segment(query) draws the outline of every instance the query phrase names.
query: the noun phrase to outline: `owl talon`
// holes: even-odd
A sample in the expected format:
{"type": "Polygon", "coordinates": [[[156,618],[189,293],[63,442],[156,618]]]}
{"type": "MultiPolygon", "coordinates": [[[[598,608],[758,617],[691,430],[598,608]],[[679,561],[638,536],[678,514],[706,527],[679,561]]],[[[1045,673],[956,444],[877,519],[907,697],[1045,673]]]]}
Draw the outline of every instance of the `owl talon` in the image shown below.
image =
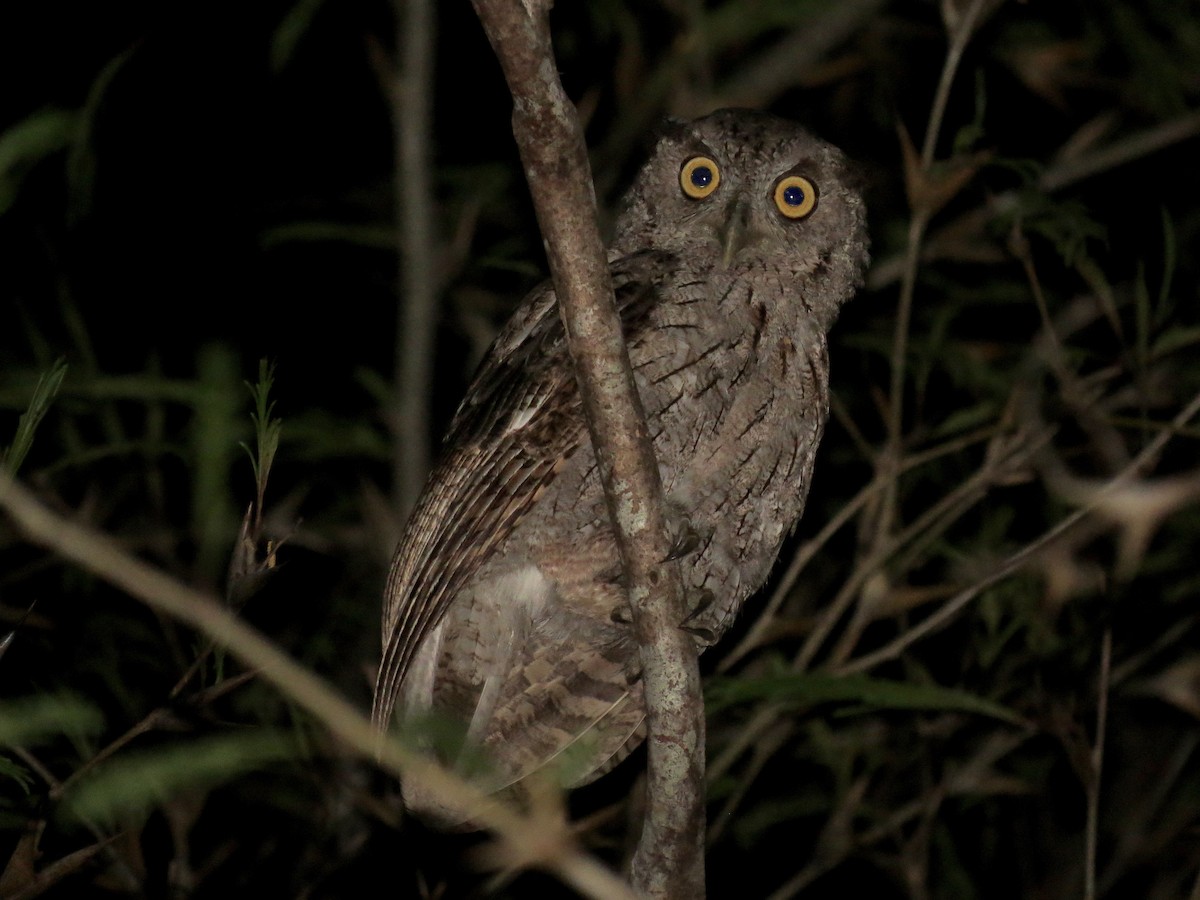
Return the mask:
{"type": "Polygon", "coordinates": [[[619,564],[607,570],[601,572],[597,579],[599,583],[610,585],[619,585],[624,586],[625,579],[625,575],[623,566],[619,564]]]}
{"type": "Polygon", "coordinates": [[[701,545],[701,536],[688,519],[685,517],[681,519],[678,533],[663,562],[676,561],[690,554],[701,545]]]}
{"type": "Polygon", "coordinates": [[[689,613],[680,625],[685,626],[691,623],[712,606],[715,600],[715,595],[713,591],[707,588],[703,588],[695,592],[696,602],[691,608],[689,613]]]}
{"type": "Polygon", "coordinates": [[[695,637],[706,646],[710,646],[716,642],[716,634],[711,628],[696,624],[697,620],[712,606],[715,600],[715,594],[710,590],[706,588],[695,593],[697,601],[688,614],[679,625],[681,629],[695,637]]]}
{"type": "Polygon", "coordinates": [[[696,638],[705,646],[712,646],[716,641],[716,636],[712,629],[700,626],[692,626],[681,624],[679,627],[684,631],[696,638]]]}

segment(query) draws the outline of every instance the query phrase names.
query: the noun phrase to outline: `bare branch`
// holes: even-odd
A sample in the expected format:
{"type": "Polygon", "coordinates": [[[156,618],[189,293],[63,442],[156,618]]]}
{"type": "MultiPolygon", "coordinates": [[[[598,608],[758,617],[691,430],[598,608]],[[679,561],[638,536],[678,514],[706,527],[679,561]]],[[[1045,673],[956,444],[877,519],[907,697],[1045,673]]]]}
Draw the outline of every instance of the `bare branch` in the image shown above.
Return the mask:
{"type": "Polygon", "coordinates": [[[629,586],[634,629],[640,648],[649,730],[648,812],[632,868],[633,885],[653,897],[700,897],[703,892],[703,771],[704,721],[695,643],[678,625],[684,615],[677,567],[663,564],[669,553],[662,485],[616,311],[607,260],[596,226],[596,207],[586,150],[576,111],[561,86],[551,46],[546,3],[522,3],[517,0],[474,0],[474,5],[500,61],[514,99],[513,128],[542,231],[593,444],[629,586]]]}

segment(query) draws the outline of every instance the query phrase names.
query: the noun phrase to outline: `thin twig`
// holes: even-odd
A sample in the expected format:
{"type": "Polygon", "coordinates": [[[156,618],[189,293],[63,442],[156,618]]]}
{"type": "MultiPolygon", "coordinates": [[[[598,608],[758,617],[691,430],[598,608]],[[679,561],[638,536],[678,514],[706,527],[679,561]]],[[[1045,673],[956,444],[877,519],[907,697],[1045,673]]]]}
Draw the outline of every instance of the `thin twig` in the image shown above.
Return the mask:
{"type": "MultiPolygon", "coordinates": [[[[931,210],[925,204],[916,204],[913,209],[909,225],[891,358],[887,437],[879,459],[879,472],[888,480],[875,529],[873,544],[876,548],[884,542],[892,529],[897,514],[899,467],[903,442],[904,389],[909,336],[917,273],[931,210]]],[[[923,176],[930,172],[950,91],[966,46],[973,35],[985,5],[992,0],[972,0],[971,4],[953,28],[931,110],[921,152],[920,167],[923,176]]]]}
{"type": "Polygon", "coordinates": [[[922,148],[921,160],[923,169],[927,172],[932,166],[949,95],[966,46],[977,29],[985,6],[995,0],[972,0],[971,4],[951,28],[951,37],[935,94],[922,148]]]}
{"type": "Polygon", "coordinates": [[[787,741],[793,730],[791,722],[781,723],[778,727],[761,738],[755,745],[753,757],[741,777],[738,787],[734,789],[726,799],[721,809],[711,822],[707,841],[709,846],[714,846],[723,834],[725,829],[734,819],[734,814],[761,771],[787,741]]]}
{"type": "Polygon", "coordinates": [[[137,738],[156,730],[172,718],[168,710],[160,707],[152,711],[127,731],[84,762],[64,780],[51,788],[49,795],[51,800],[58,801],[71,786],[137,738]]]}
{"type": "MultiPolygon", "coordinates": [[[[984,591],[1019,571],[1068,532],[1094,514],[1106,496],[1133,478],[1158,456],[1170,439],[1200,411],[1199,392],[1126,467],[1089,495],[1082,506],[1058,522],[1039,537],[1010,556],[983,578],[956,594],[933,613],[876,651],[831,667],[831,675],[846,675],[864,672],[897,657],[911,645],[949,624],[966,606],[984,591]]],[[[738,758],[780,714],[779,704],[768,704],[756,713],[734,741],[709,766],[708,776],[714,779],[723,776],[738,758]]],[[[802,650],[793,667],[803,670],[812,658],[802,650]]],[[[850,578],[863,579],[863,575],[857,570],[850,578]]],[[[839,594],[844,609],[847,593],[839,594]]]]}
{"type": "MultiPolygon", "coordinates": [[[[893,555],[913,541],[930,540],[938,533],[935,529],[939,522],[943,528],[948,526],[956,509],[960,515],[971,505],[986,496],[987,488],[1007,470],[1020,467],[1052,437],[1052,430],[1044,429],[1041,433],[1011,438],[1004,452],[990,456],[983,467],[927,508],[915,520],[860,561],[824,612],[795,659],[792,667],[801,672],[809,667],[823,643],[870,577],[881,570],[893,555]]],[[[863,610],[864,616],[871,610],[863,610]]]]}
{"type": "Polygon", "coordinates": [[[883,479],[875,478],[865,486],[828,521],[813,539],[805,543],[794,556],[767,604],[741,642],[723,659],[718,667],[719,672],[727,672],[748,653],[764,641],[769,628],[774,622],[778,610],[802,572],[834,535],[864,507],[883,487],[883,479]]]}
{"type": "MultiPolygon", "coordinates": [[[[1048,428],[1043,433],[1019,442],[1012,441],[1008,455],[994,454],[975,475],[941,498],[902,532],[894,536],[877,551],[859,561],[834,598],[824,610],[792,662],[792,671],[800,672],[807,670],[826,639],[853,602],[860,590],[894,553],[911,542],[932,539],[935,525],[940,521],[944,527],[950,523],[946,519],[949,511],[966,509],[962,504],[976,502],[985,495],[987,484],[1007,467],[1021,464],[1051,436],[1048,428]]],[[[776,720],[783,710],[779,704],[769,703],[754,714],[738,735],[709,766],[708,776],[711,780],[722,777],[746,749],[753,745],[776,720]]],[[[840,672],[841,668],[834,666],[833,671],[840,672]]]]}
{"type": "MultiPolygon", "coordinates": [[[[1200,135],[1200,110],[1193,110],[1176,118],[1130,135],[1108,146],[1074,158],[1054,162],[1043,171],[1037,182],[1038,191],[1052,193],[1085,179],[1147,156],[1178,143],[1200,135]]],[[[933,233],[924,244],[920,262],[928,262],[946,255],[947,249],[962,248],[964,236],[975,236],[974,244],[981,244],[983,227],[995,218],[997,213],[1011,210],[1018,201],[1017,191],[1010,191],[989,198],[986,206],[976,208],[964,213],[933,233]],[[943,240],[947,236],[958,236],[958,240],[943,240]]],[[[868,272],[866,290],[879,291],[903,277],[907,261],[907,249],[875,262],[868,272]]]]}
{"type": "Polygon", "coordinates": [[[1014,227],[1009,239],[1009,249],[1021,263],[1042,322],[1042,336],[1036,343],[1044,347],[1050,369],[1059,383],[1061,395],[1091,439],[1093,445],[1101,454],[1111,470],[1116,470],[1128,462],[1129,454],[1116,428],[1096,412],[1095,405],[1096,394],[1090,393],[1083,381],[1069,366],[1065,346],[1050,312],[1029,242],[1018,224],[1014,227]]]}
{"type": "MultiPolygon", "coordinates": [[[[1156,760],[1153,780],[1144,786],[1137,803],[1122,806],[1120,827],[1115,844],[1103,859],[1102,870],[1098,874],[1096,890],[1099,897],[1114,895],[1113,886],[1132,871],[1143,868],[1147,858],[1147,845],[1156,843],[1155,833],[1162,834],[1162,825],[1174,818],[1170,808],[1183,796],[1190,796],[1191,788],[1189,780],[1195,770],[1196,752],[1200,745],[1200,735],[1195,729],[1180,735],[1168,752],[1156,760]]],[[[1110,676],[1109,683],[1110,692],[1115,683],[1110,676]]]]}
{"type": "MultiPolygon", "coordinates": [[[[794,896],[815,879],[845,861],[852,852],[861,852],[885,840],[894,839],[915,819],[928,815],[930,804],[926,798],[919,797],[898,808],[884,820],[868,826],[854,837],[853,841],[844,841],[831,852],[827,846],[824,852],[818,852],[807,865],[769,896],[768,900],[784,900],[794,896]]],[[[946,771],[935,790],[945,797],[952,797],[962,792],[960,784],[972,770],[990,766],[1029,739],[1033,732],[1026,730],[1014,735],[997,735],[986,743],[964,766],[946,771]]]]}
{"type": "MultiPolygon", "coordinates": [[[[717,668],[720,673],[727,672],[749,653],[765,641],[779,609],[809,563],[818,556],[835,534],[884,488],[885,481],[877,475],[838,510],[811,540],[807,541],[797,550],[763,610],[757,617],[747,633],[731,651],[723,657],[717,668]]],[[[904,473],[950,454],[960,452],[979,442],[996,437],[998,425],[989,425],[930,448],[906,456],[901,465],[901,472],[904,473]]]]}
{"type": "MultiPolygon", "coordinates": [[[[51,800],[58,800],[70,787],[137,738],[170,725],[178,725],[179,721],[169,708],[164,706],[155,708],[121,735],[85,761],[60,784],[50,792],[51,800]]],[[[257,677],[255,671],[248,671],[225,679],[219,683],[197,693],[192,699],[197,705],[210,702],[252,681],[257,677]]],[[[210,641],[198,661],[206,660],[216,646],[210,641]]],[[[173,700],[178,694],[184,684],[182,679],[168,695],[173,700]]]]}
{"type": "Polygon", "coordinates": [[[1092,515],[1108,494],[1132,480],[1160,453],[1176,432],[1200,411],[1199,392],[1176,417],[1123,469],[1091,494],[1085,504],[1058,522],[1040,537],[1012,555],[985,578],[953,597],[937,611],[877,651],[850,661],[834,670],[834,674],[849,674],[866,671],[897,656],[914,643],[939,630],[955,618],[962,608],[982,592],[1020,569],[1047,547],[1088,516],[1092,515]]]}
{"type": "Polygon", "coordinates": [[[1102,638],[1096,718],[1096,729],[1091,756],[1091,770],[1087,790],[1087,805],[1084,900],[1096,900],[1096,872],[1099,817],[1100,785],[1103,765],[1112,647],[1112,628],[1106,628],[1102,638]]]}
{"type": "Polygon", "coordinates": [[[890,386],[886,441],[877,459],[878,474],[884,481],[884,492],[874,533],[874,544],[879,547],[887,538],[895,521],[898,498],[899,463],[903,448],[903,397],[908,341],[917,272],[920,260],[922,243],[928,221],[925,213],[914,209],[909,226],[890,366],[890,386]]]}
{"type": "MultiPolygon", "coordinates": [[[[126,860],[114,851],[107,842],[108,838],[99,826],[88,818],[77,814],[78,819],[87,831],[96,839],[97,843],[105,845],[105,852],[115,877],[121,880],[129,891],[136,894],[141,894],[145,886],[126,860]]],[[[49,796],[55,798],[61,795],[64,783],[59,781],[31,752],[18,745],[7,748],[40,777],[49,789],[49,796]]],[[[46,820],[42,818],[36,826],[40,831],[45,828],[46,820]]],[[[36,837],[40,842],[40,833],[36,837]]]]}
{"type": "Polygon", "coordinates": [[[1095,175],[1112,169],[1131,161],[1150,155],[1174,144],[1200,135],[1200,110],[1194,110],[1163,123],[1130,135],[1103,148],[1075,158],[1056,163],[1045,171],[1038,181],[1039,190],[1052,192],[1095,175]]]}

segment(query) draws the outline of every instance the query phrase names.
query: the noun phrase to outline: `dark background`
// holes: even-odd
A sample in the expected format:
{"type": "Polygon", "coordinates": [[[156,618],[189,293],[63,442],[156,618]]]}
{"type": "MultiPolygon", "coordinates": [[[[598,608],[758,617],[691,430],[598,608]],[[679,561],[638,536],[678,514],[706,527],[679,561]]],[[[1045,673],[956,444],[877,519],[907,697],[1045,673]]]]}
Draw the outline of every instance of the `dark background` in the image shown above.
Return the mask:
{"type": "MultiPolygon", "coordinates": [[[[398,308],[392,104],[395,23],[387,2],[235,4],[38,3],[0,8],[0,449],[9,444],[39,376],[65,357],[68,374],[18,474],[55,508],[99,528],[186,582],[222,592],[239,518],[253,497],[251,391],[262,358],[277,365],[272,395],[284,430],[267,492],[267,535],[284,541],[278,565],[241,613],[366,708],[377,654],[379,593],[401,521],[390,496],[396,437],[388,426],[398,308]]],[[[869,557],[871,506],[831,538],[791,591],[765,641],[711,682],[709,759],[716,759],[768,703],[779,720],[711,786],[710,895],[767,896],[801,872],[803,897],[1077,897],[1084,883],[1089,785],[1098,777],[1098,896],[1196,897],[1200,839],[1197,492],[1186,490],[1155,519],[1129,506],[1087,520],[1051,552],[981,593],[950,625],[870,670],[901,693],[858,681],[835,696],[815,682],[779,678],[838,590],[869,557]],[[1091,763],[1105,633],[1113,643],[1103,772],[1091,763]],[[1149,524],[1152,541],[1121,568],[1122,536],[1149,524]],[[967,696],[1004,706],[1012,721],[966,710],[967,696]]],[[[982,428],[1009,435],[1049,422],[1049,453],[1029,453],[951,516],[935,517],[887,555],[885,602],[839,659],[835,644],[858,626],[844,617],[810,669],[830,673],[899,637],[1077,508],[1060,470],[1103,484],[1122,469],[1099,434],[1135,455],[1196,393],[1200,7],[1187,1],[1090,3],[999,3],[972,38],[952,85],[936,157],[976,169],[931,222],[937,253],[918,268],[905,381],[904,449],[919,454],[982,428]],[[1051,192],[1038,185],[1038,174],[1167,126],[1176,133],[1051,192]],[[1014,250],[1024,241],[1074,382],[1054,375],[1031,276],[1014,250]]],[[[0,661],[0,698],[80,697],[100,722],[63,722],[0,753],[0,857],[24,861],[36,831],[39,870],[112,834],[118,839],[50,887],[45,896],[359,896],[355,879],[368,878],[387,896],[475,896],[487,881],[470,863],[477,837],[437,835],[400,816],[391,783],[364,761],[341,757],[320,727],[241,671],[197,636],[24,541],[0,521],[0,620],[8,630],[34,602],[0,661]],[[80,770],[93,779],[120,765],[174,773],[161,793],[109,784],[105,819],[85,821],[52,787],[80,770]],[[224,772],[188,775],[216,738],[232,756],[224,772]],[[258,735],[283,747],[265,764],[246,748],[258,735]],[[197,657],[200,671],[171,695],[197,657]]],[[[937,3],[629,2],[560,3],[552,18],[563,82],[584,113],[602,208],[610,209],[662,115],[698,115],[733,99],[797,119],[843,147],[867,177],[875,269],[831,335],[836,401],[806,516],[787,559],[870,481],[885,432],[900,272],[910,220],[899,128],[920,148],[946,50],[946,30],[937,3]],[[842,15],[847,30],[786,77],[734,91],[736,81],[784,40],[814,46],[842,15]]],[[[546,265],[510,134],[508,92],[469,3],[438,3],[433,145],[440,296],[433,436],[442,429],[494,330],[546,265]]],[[[958,492],[987,462],[982,438],[906,472],[899,484],[899,530],[958,492]]],[[[600,813],[584,844],[616,864],[627,841],[624,799],[637,793],[640,756],[573,799],[576,814],[600,813]]],[[[1196,427],[1183,428],[1144,476],[1196,484],[1196,427]]],[[[703,666],[712,673],[765,606],[760,598],[703,666]]],[[[552,895],[554,881],[526,873],[501,890],[507,897],[552,895]]]]}

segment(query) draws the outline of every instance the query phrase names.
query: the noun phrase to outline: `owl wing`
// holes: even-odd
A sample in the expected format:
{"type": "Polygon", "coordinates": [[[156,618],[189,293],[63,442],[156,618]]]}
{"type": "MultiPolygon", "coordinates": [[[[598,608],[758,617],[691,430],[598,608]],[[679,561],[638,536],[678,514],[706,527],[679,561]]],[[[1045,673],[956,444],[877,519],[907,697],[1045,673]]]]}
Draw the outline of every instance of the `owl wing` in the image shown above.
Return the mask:
{"type": "MultiPolygon", "coordinates": [[[[422,641],[440,622],[452,601],[533,507],[573,453],[588,440],[581,402],[552,286],[548,281],[532,292],[498,336],[477,373],[449,428],[444,452],[416,506],[394,558],[385,591],[382,656],[372,717],[381,728],[388,723],[406,673],[422,641]]],[[[642,252],[614,261],[612,271],[614,290],[626,340],[631,342],[646,329],[666,262],[661,253],[642,252]]]]}

